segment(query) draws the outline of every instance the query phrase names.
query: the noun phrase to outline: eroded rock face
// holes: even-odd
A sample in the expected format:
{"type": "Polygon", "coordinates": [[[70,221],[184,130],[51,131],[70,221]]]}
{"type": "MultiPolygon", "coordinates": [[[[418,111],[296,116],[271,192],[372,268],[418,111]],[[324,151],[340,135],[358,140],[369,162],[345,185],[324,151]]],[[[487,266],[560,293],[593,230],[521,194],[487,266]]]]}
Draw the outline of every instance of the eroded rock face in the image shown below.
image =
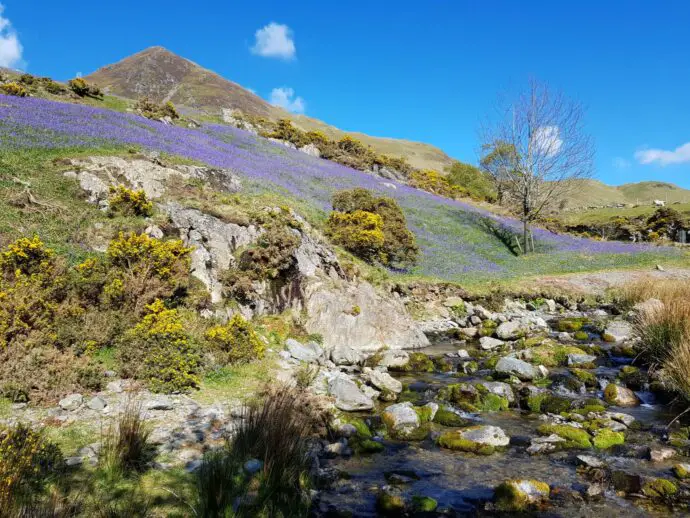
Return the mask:
{"type": "Polygon", "coordinates": [[[305,325],[308,332],[321,334],[324,338],[324,347],[330,350],[342,344],[360,351],[375,351],[385,346],[391,349],[411,349],[424,347],[429,344],[428,339],[411,319],[402,301],[391,296],[385,296],[377,292],[371,284],[365,282],[351,283],[335,283],[331,280],[325,279],[310,283],[306,291],[305,308],[308,315],[305,325]]]}
{"type": "Polygon", "coordinates": [[[195,209],[188,209],[172,202],[162,207],[170,218],[173,225],[179,229],[181,239],[188,246],[194,247],[191,257],[191,273],[205,285],[211,294],[212,302],[217,303],[222,301],[222,286],[219,280],[219,274],[235,264],[234,252],[240,247],[244,247],[254,243],[263,231],[254,225],[246,227],[231,223],[226,223],[217,218],[195,209]]]}

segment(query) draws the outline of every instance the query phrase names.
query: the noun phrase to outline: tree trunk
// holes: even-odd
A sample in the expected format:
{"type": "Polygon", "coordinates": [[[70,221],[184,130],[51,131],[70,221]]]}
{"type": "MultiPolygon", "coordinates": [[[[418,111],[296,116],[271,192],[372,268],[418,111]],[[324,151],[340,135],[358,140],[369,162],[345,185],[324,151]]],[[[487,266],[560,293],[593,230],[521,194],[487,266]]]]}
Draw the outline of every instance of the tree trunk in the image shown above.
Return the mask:
{"type": "Polygon", "coordinates": [[[529,230],[529,224],[527,219],[523,219],[523,236],[524,250],[525,254],[529,253],[530,249],[530,245],[528,240],[529,230]]]}

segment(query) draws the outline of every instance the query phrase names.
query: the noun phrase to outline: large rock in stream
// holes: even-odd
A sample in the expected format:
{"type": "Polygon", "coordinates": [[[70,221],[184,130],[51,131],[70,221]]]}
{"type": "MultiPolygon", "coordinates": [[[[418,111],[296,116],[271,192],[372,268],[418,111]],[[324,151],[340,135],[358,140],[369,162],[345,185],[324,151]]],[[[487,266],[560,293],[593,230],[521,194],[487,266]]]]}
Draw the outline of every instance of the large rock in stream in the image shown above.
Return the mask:
{"type": "Polygon", "coordinates": [[[502,357],[497,363],[495,367],[496,373],[505,377],[515,376],[522,381],[530,381],[541,376],[539,370],[532,365],[522,360],[511,357],[502,357]]]}
{"type": "Polygon", "coordinates": [[[354,381],[344,375],[337,375],[332,378],[328,384],[328,388],[329,394],[335,398],[335,404],[336,408],[345,411],[371,410],[374,406],[373,400],[365,394],[357,385],[354,381]]]}

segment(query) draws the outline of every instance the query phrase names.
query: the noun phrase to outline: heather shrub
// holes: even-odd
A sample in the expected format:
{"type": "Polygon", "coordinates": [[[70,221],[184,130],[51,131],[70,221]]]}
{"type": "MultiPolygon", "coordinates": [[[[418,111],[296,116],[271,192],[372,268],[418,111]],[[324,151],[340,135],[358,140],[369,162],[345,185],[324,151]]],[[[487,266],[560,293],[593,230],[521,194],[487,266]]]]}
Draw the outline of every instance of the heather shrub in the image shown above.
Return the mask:
{"type": "Polygon", "coordinates": [[[226,325],[216,326],[208,330],[206,334],[206,338],[212,345],[218,357],[219,363],[224,364],[230,364],[247,363],[264,357],[266,345],[255,331],[251,323],[246,320],[240,315],[236,313],[226,325]]]}
{"type": "Polygon", "coordinates": [[[109,207],[112,214],[116,213],[127,216],[151,216],[153,213],[153,203],[149,201],[144,190],[131,190],[121,184],[116,187],[110,186],[109,207]]]}
{"type": "Polygon", "coordinates": [[[224,272],[222,279],[227,295],[234,298],[243,303],[250,301],[255,294],[254,283],[265,281],[281,282],[288,278],[296,263],[294,254],[301,241],[300,235],[292,229],[275,223],[269,223],[268,229],[259,237],[256,244],[249,247],[241,253],[236,267],[224,272]]]}
{"type": "Polygon", "coordinates": [[[15,82],[11,82],[0,85],[0,93],[7,95],[10,95],[20,97],[24,97],[28,96],[28,92],[25,87],[15,82]]]}
{"type": "Polygon", "coordinates": [[[19,76],[18,81],[21,83],[29,86],[34,84],[37,78],[31,74],[27,73],[24,73],[19,76]]]}
{"type": "MultiPolygon", "coordinates": [[[[338,243],[339,235],[350,238],[359,238],[365,245],[367,240],[378,241],[380,236],[377,229],[373,230],[378,220],[374,217],[366,217],[359,213],[364,212],[380,218],[382,224],[383,242],[376,254],[367,253],[361,257],[365,260],[371,262],[377,261],[387,266],[394,267],[408,267],[416,262],[419,252],[414,235],[407,227],[406,219],[400,207],[395,200],[387,197],[376,197],[368,190],[360,188],[337,192],[333,197],[332,204],[335,212],[330,216],[326,226],[327,234],[338,243]],[[357,232],[352,228],[356,224],[362,224],[361,232],[357,232]],[[351,215],[346,218],[342,214],[351,215]]],[[[359,255],[354,246],[351,250],[357,255],[359,255]]],[[[365,246],[363,250],[368,253],[369,249],[365,246]]],[[[349,246],[342,244],[345,248],[349,246]]]]}
{"type": "Polygon", "coordinates": [[[101,97],[102,93],[98,87],[94,85],[88,83],[82,78],[75,78],[68,81],[68,87],[77,95],[81,97],[89,96],[90,97],[101,97]]]}
{"type": "Polygon", "coordinates": [[[158,299],[146,307],[147,313],[133,328],[126,332],[120,344],[119,355],[122,365],[123,373],[127,376],[146,381],[152,391],[168,393],[186,391],[199,385],[198,375],[201,369],[198,347],[192,342],[184,327],[182,320],[177,310],[166,308],[162,300],[158,299]]]}
{"type": "Polygon", "coordinates": [[[62,94],[66,91],[65,87],[49,78],[42,78],[41,83],[46,92],[54,95],[58,95],[62,94]]]}
{"type": "Polygon", "coordinates": [[[4,512],[13,508],[15,504],[27,498],[35,498],[38,493],[42,492],[48,479],[59,472],[63,467],[63,458],[59,448],[44,439],[42,435],[21,424],[0,431],[0,510],[4,512]]]}
{"type": "Polygon", "coordinates": [[[357,210],[351,213],[331,212],[326,224],[327,234],[331,239],[335,243],[368,262],[382,261],[383,248],[385,240],[383,230],[383,219],[377,214],[361,210],[357,210]]]}

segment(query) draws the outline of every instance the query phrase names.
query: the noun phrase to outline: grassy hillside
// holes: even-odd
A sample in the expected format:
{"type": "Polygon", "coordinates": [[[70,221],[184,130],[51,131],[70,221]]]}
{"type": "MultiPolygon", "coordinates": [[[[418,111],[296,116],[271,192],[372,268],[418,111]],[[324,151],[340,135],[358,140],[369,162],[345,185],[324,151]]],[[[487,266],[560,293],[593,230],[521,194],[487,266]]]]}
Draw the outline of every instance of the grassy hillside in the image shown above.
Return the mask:
{"type": "Polygon", "coordinates": [[[271,119],[288,118],[306,130],[319,129],[332,138],[340,138],[347,134],[354,135],[364,143],[380,153],[405,157],[414,167],[435,169],[441,172],[452,163],[452,159],[441,150],[430,145],[398,139],[373,137],[359,133],[346,132],[313,118],[289,113],[268,103],[260,97],[223,77],[161,47],[152,47],[111,65],[106,66],[87,76],[87,80],[95,83],[108,92],[129,99],[148,97],[157,102],[169,100],[186,111],[208,117],[220,117],[223,108],[238,109],[245,113],[271,119]]]}
{"type": "MultiPolygon", "coordinates": [[[[360,186],[391,196],[401,204],[424,252],[421,261],[411,274],[462,282],[479,282],[551,273],[570,272],[652,264],[682,258],[679,250],[621,243],[600,242],[553,234],[544,230],[534,230],[539,253],[528,257],[516,257],[512,250],[512,242],[520,227],[519,223],[464,203],[443,198],[294,151],[228,126],[207,125],[197,130],[163,125],[132,114],[125,114],[79,105],[57,103],[40,99],[3,97],[0,106],[0,138],[5,164],[25,164],[21,154],[31,151],[33,167],[22,176],[37,185],[43,185],[42,175],[51,168],[49,159],[55,150],[71,148],[98,151],[105,147],[124,149],[151,149],[215,166],[231,168],[243,176],[248,192],[278,195],[307,214],[315,225],[322,224],[330,204],[330,197],[336,190],[360,186]]],[[[2,225],[3,231],[11,233],[19,221],[24,232],[47,232],[41,225],[28,226],[28,219],[18,215],[16,220],[2,225]]],[[[12,165],[2,170],[4,186],[9,186],[15,173],[12,165]]],[[[44,197],[49,200],[54,197],[48,190],[44,197]]],[[[6,198],[4,212],[11,206],[6,198]]]]}
{"type": "Polygon", "coordinates": [[[654,200],[662,200],[672,203],[678,202],[685,203],[690,203],[690,191],[669,183],[651,181],[627,184],[619,186],[610,186],[596,180],[583,180],[580,188],[574,190],[567,200],[567,208],[596,207],[617,204],[651,205],[654,200]]]}

